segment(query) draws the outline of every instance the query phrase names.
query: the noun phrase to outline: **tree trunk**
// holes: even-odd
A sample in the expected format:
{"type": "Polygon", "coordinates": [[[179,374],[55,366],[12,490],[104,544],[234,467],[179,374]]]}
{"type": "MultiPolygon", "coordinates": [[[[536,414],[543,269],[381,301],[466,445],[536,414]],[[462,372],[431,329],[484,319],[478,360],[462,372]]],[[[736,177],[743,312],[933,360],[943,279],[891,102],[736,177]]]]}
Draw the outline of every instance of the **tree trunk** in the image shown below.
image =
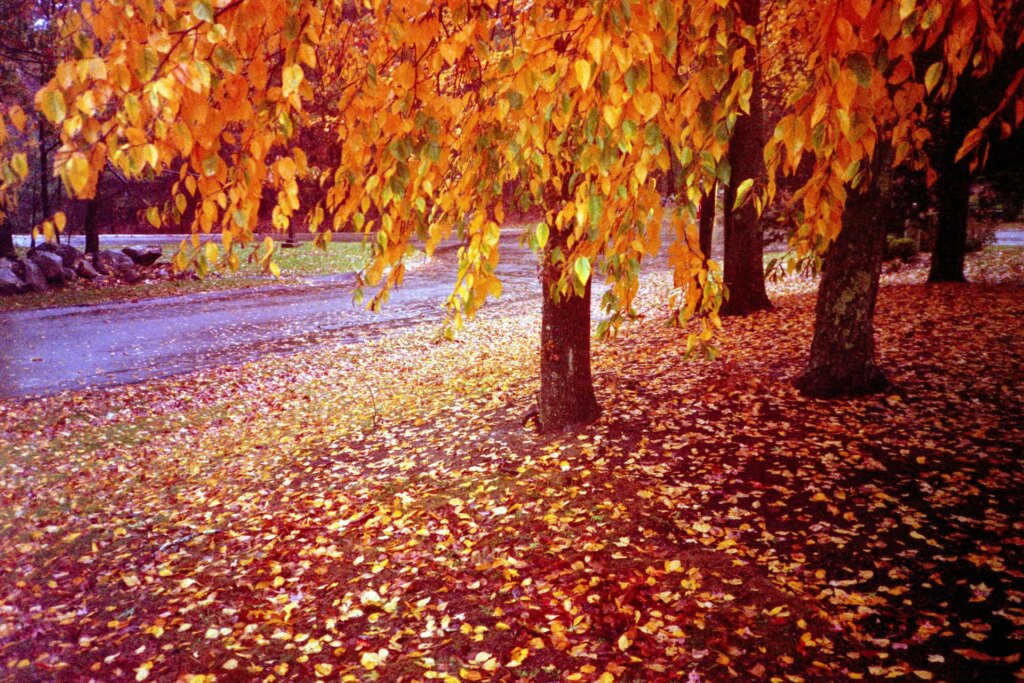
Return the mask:
{"type": "MultiPolygon", "coordinates": [[[[725,192],[724,221],[725,242],[724,279],[729,291],[729,297],[720,310],[723,315],[743,315],[772,307],[765,290],[763,258],[763,228],[752,197],[748,196],[742,207],[734,210],[736,188],[748,178],[758,182],[766,175],[763,157],[763,142],[762,138],[763,116],[761,75],[758,63],[759,45],[746,50],[745,65],[753,74],[753,80],[749,115],[738,117],[729,147],[728,158],[732,169],[730,182],[725,192]]],[[[741,16],[745,24],[756,27],[760,24],[760,0],[740,0],[739,4],[741,16]]]]}
{"type": "Polygon", "coordinates": [[[99,230],[97,218],[99,199],[95,197],[87,201],[85,212],[84,228],[85,240],[85,253],[90,254],[97,254],[100,250],[99,230]]]}
{"type": "Polygon", "coordinates": [[[827,251],[818,293],[814,333],[808,367],[795,383],[804,395],[825,398],[871,393],[885,389],[889,382],[876,364],[873,330],[873,319],[885,242],[885,223],[880,218],[879,207],[884,197],[876,179],[866,180],[871,185],[859,192],[851,190],[842,219],[842,229],[836,241],[827,251]]]}
{"type": "Polygon", "coordinates": [[[4,219],[0,219],[0,258],[8,258],[13,259],[16,257],[11,226],[9,222],[4,219]]]}
{"type": "Polygon", "coordinates": [[[942,148],[936,169],[939,175],[937,187],[938,199],[938,227],[928,280],[930,282],[966,282],[963,271],[966,247],[971,177],[968,157],[956,163],[956,154],[971,126],[971,105],[973,98],[969,85],[964,81],[954,94],[950,106],[950,122],[946,140],[942,148]]]}
{"type": "Polygon", "coordinates": [[[550,261],[550,251],[545,251],[540,279],[543,291],[540,378],[541,382],[538,409],[540,429],[545,432],[558,431],[575,424],[583,424],[593,421],[600,414],[593,388],[590,361],[590,306],[591,284],[589,279],[582,298],[571,291],[567,296],[552,297],[552,284],[558,280],[558,270],[550,261]]]}
{"type": "Polygon", "coordinates": [[[716,215],[716,205],[717,183],[711,183],[710,190],[702,197],[700,205],[699,227],[699,246],[704,256],[705,260],[711,258],[714,224],[716,215]]]}
{"type": "Polygon", "coordinates": [[[46,137],[46,125],[44,120],[41,116],[37,118],[37,123],[39,154],[39,184],[41,215],[41,222],[47,220],[50,216],[49,175],[49,164],[46,137]]]}

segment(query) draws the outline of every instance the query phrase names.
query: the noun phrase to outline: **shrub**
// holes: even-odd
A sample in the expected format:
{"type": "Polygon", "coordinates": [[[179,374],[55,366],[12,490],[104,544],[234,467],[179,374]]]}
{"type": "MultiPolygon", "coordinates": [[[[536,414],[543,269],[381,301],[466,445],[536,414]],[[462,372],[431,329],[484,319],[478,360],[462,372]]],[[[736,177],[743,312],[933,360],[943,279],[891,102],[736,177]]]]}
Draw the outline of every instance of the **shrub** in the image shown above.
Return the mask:
{"type": "Polygon", "coordinates": [[[918,253],[918,250],[914,240],[910,238],[888,235],[886,241],[884,259],[891,260],[898,258],[904,261],[907,261],[918,253]]]}

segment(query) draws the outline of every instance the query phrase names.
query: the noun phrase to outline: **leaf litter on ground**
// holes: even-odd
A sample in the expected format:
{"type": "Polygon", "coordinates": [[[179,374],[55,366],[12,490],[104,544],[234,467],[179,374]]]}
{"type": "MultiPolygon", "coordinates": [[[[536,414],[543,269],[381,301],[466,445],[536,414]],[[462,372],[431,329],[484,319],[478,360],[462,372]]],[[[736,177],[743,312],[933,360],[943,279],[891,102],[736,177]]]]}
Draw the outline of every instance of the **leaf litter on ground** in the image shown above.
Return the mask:
{"type": "Polygon", "coordinates": [[[720,362],[682,362],[679,332],[663,325],[666,277],[651,277],[641,297],[642,320],[594,348],[594,370],[603,416],[576,434],[541,435],[522,421],[536,393],[537,314],[528,304],[485,315],[451,344],[434,344],[432,326],[357,345],[329,347],[137,385],[4,404],[0,425],[0,677],[16,680],[368,680],[413,681],[827,680],[889,677],[916,680],[1002,680],[1023,676],[1024,601],[1021,445],[1024,429],[1021,394],[1024,272],[1020,250],[987,251],[968,260],[972,285],[924,285],[923,263],[886,274],[877,316],[878,356],[896,385],[889,393],[843,401],[805,400],[788,384],[806,357],[813,318],[813,280],[794,278],[772,286],[775,310],[726,321],[720,362]]]}

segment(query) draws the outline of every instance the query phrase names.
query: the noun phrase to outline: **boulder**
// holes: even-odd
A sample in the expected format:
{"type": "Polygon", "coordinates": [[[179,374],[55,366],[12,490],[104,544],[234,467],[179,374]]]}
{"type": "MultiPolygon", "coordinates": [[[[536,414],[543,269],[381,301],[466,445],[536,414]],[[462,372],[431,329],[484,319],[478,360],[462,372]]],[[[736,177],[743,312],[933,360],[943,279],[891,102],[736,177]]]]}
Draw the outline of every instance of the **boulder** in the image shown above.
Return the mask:
{"type": "Polygon", "coordinates": [[[146,267],[150,266],[162,257],[162,247],[159,245],[147,245],[139,247],[129,246],[122,249],[123,253],[131,258],[134,263],[139,266],[146,267]]]}
{"type": "Polygon", "coordinates": [[[66,244],[56,244],[48,242],[44,242],[36,247],[35,251],[50,253],[54,253],[60,257],[65,268],[70,268],[77,261],[83,258],[84,254],[70,245],[66,244]]]}
{"type": "Polygon", "coordinates": [[[0,258],[0,295],[20,294],[29,288],[15,271],[15,262],[9,260],[4,258],[0,258]]]}
{"type": "Polygon", "coordinates": [[[88,280],[93,280],[100,276],[100,275],[88,260],[83,259],[76,262],[74,267],[76,273],[80,278],[88,280]]]}
{"type": "Polygon", "coordinates": [[[123,272],[118,276],[121,282],[132,284],[143,280],[143,276],[137,268],[133,268],[123,272]]]}
{"type": "Polygon", "coordinates": [[[62,284],[65,279],[63,260],[59,255],[53,252],[36,249],[30,252],[26,261],[35,263],[42,272],[47,281],[53,283],[62,284]]]}
{"type": "Polygon", "coordinates": [[[24,272],[22,277],[26,285],[31,291],[38,292],[44,292],[49,289],[45,275],[36,262],[30,259],[26,259],[21,262],[23,267],[24,272]]]}
{"type": "Polygon", "coordinates": [[[64,281],[69,282],[73,281],[77,279],[77,274],[74,268],[68,267],[63,267],[63,273],[64,281]]]}
{"type": "Polygon", "coordinates": [[[101,274],[117,278],[127,282],[137,282],[140,278],[135,263],[130,257],[120,252],[110,251],[101,251],[93,256],[93,264],[96,270],[101,274]]]}

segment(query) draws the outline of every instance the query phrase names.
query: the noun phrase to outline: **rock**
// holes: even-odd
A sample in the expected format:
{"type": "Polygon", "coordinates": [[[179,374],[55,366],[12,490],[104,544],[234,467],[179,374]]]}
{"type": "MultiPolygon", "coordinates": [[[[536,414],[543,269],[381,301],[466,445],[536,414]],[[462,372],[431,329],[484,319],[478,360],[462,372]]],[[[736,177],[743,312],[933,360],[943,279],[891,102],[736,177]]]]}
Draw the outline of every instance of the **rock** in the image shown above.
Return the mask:
{"type": "Polygon", "coordinates": [[[63,270],[64,281],[69,282],[77,279],[77,275],[74,269],[68,267],[64,267],[63,270]]]}
{"type": "Polygon", "coordinates": [[[36,262],[30,259],[26,259],[22,261],[24,271],[23,278],[26,285],[31,291],[38,292],[46,292],[49,288],[45,275],[36,262]]]}
{"type": "Polygon", "coordinates": [[[84,254],[72,246],[65,244],[57,244],[45,242],[36,247],[35,251],[53,253],[60,256],[64,267],[68,268],[72,267],[75,262],[83,258],[84,254]]]}
{"type": "Polygon", "coordinates": [[[63,261],[59,255],[53,252],[36,249],[29,252],[27,262],[32,262],[36,264],[42,272],[47,281],[53,283],[62,284],[65,279],[63,261]]]}
{"type": "Polygon", "coordinates": [[[123,248],[122,251],[125,255],[129,256],[136,265],[144,267],[150,266],[162,257],[162,247],[158,245],[147,245],[140,247],[129,246],[123,248]]]}
{"type": "Polygon", "coordinates": [[[96,270],[101,274],[114,277],[127,282],[137,282],[140,278],[135,263],[130,257],[120,252],[110,251],[102,251],[94,255],[93,264],[96,270]]]}
{"type": "Polygon", "coordinates": [[[88,260],[83,259],[76,262],[74,267],[77,275],[81,278],[88,280],[95,280],[100,275],[88,260]]]}
{"type": "Polygon", "coordinates": [[[0,295],[20,294],[27,290],[28,286],[15,271],[15,262],[9,260],[4,258],[0,258],[0,295]]]}
{"type": "Polygon", "coordinates": [[[118,277],[122,282],[131,284],[143,280],[143,276],[136,267],[122,272],[118,277]]]}

